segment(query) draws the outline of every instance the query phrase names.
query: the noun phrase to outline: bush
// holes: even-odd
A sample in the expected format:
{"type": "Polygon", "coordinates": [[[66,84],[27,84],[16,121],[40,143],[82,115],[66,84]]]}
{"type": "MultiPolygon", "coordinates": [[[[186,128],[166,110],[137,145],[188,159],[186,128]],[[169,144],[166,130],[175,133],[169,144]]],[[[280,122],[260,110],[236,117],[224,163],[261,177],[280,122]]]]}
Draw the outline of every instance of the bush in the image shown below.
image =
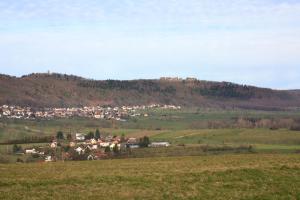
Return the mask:
{"type": "Polygon", "coordinates": [[[110,147],[108,145],[105,149],[105,153],[110,153],[111,151],[110,147]]]}
{"type": "Polygon", "coordinates": [[[63,140],[64,139],[64,135],[62,131],[58,131],[56,137],[59,141],[60,139],[63,140]]]}
{"type": "Polygon", "coordinates": [[[119,154],[119,151],[117,143],[113,148],[114,155],[115,154],[119,154]]]}
{"type": "Polygon", "coordinates": [[[17,153],[22,152],[22,146],[17,146],[19,145],[15,144],[13,146],[13,153],[17,153]]]}
{"type": "Polygon", "coordinates": [[[150,145],[150,141],[149,137],[145,136],[142,138],[140,138],[139,146],[142,147],[148,147],[149,143],[150,145]]]}
{"type": "Polygon", "coordinates": [[[85,139],[88,140],[94,138],[95,138],[94,132],[90,131],[86,136],[85,134],[85,139]]]}
{"type": "Polygon", "coordinates": [[[36,159],[41,157],[37,154],[32,154],[32,158],[36,159]]]}
{"type": "Polygon", "coordinates": [[[275,126],[271,126],[270,129],[271,130],[278,130],[279,128],[275,126]]]}

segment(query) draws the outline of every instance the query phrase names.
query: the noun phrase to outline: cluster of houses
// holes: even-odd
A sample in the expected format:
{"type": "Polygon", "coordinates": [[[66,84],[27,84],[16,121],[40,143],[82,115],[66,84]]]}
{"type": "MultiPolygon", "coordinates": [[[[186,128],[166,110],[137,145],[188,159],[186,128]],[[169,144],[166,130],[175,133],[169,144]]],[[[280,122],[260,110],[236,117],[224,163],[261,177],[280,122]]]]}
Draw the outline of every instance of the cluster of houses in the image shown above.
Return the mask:
{"type": "Polygon", "coordinates": [[[12,106],[4,105],[0,106],[0,117],[10,118],[17,119],[28,119],[43,118],[47,119],[56,118],[82,117],[100,119],[112,119],[120,121],[125,121],[129,117],[135,117],[140,116],[147,117],[148,115],[147,113],[141,114],[140,110],[152,109],[150,108],[173,109],[181,109],[181,106],[170,105],[166,105],[152,104],[145,106],[146,105],[138,106],[131,106],[109,107],[111,106],[101,107],[103,106],[87,107],[88,106],[77,108],[79,107],[67,108],[50,108],[36,109],[29,107],[12,106]]]}
{"type": "MultiPolygon", "coordinates": [[[[78,157],[81,160],[93,160],[104,159],[116,155],[120,155],[120,153],[126,154],[131,149],[141,148],[141,140],[137,138],[128,138],[117,136],[110,136],[102,137],[98,139],[93,138],[89,139],[86,139],[85,135],[80,133],[75,133],[75,139],[66,143],[61,141],[55,140],[46,147],[44,147],[25,149],[24,153],[38,156],[43,158],[45,162],[49,162],[59,160],[77,160],[78,157]],[[64,147],[67,147],[68,151],[57,151],[57,149],[64,149],[64,147]]],[[[149,142],[146,147],[154,148],[161,147],[169,147],[171,143],[167,142],[149,142]]]]}

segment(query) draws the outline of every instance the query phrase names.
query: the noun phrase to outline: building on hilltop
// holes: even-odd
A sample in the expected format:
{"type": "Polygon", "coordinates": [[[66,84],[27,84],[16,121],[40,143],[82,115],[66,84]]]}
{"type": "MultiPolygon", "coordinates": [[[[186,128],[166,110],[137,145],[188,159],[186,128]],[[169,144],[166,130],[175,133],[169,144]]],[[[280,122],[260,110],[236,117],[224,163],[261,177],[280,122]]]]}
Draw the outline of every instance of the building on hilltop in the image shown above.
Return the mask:
{"type": "Polygon", "coordinates": [[[184,79],[177,77],[161,77],[160,80],[163,81],[171,81],[176,82],[177,81],[181,81],[184,79]]]}

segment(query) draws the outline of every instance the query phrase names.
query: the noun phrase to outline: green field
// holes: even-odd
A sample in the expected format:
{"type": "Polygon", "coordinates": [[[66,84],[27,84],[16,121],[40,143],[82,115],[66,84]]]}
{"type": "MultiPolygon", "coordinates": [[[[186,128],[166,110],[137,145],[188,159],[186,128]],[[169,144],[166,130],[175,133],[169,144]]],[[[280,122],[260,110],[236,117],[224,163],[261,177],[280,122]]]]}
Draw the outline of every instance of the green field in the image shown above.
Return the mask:
{"type": "MultiPolygon", "coordinates": [[[[153,130],[131,129],[100,129],[115,135],[120,135],[124,133],[126,137],[141,137],[145,135],[149,136],[151,141],[168,141],[174,146],[182,145],[189,146],[195,146],[208,145],[212,146],[217,145],[230,146],[249,145],[253,146],[256,152],[293,152],[300,151],[300,131],[292,131],[285,129],[272,130],[268,129],[210,129],[188,130],[153,130]]],[[[0,154],[12,154],[12,145],[0,145],[0,154]]],[[[47,143],[38,143],[34,144],[21,144],[23,149],[32,147],[50,145],[47,143]]]]}
{"type": "Polygon", "coordinates": [[[241,154],[237,155],[216,155],[189,157],[151,158],[91,161],[21,164],[0,164],[0,199],[149,199],[153,200],[158,199],[273,199],[300,199],[300,156],[295,154],[241,154]]]}
{"type": "MultiPolygon", "coordinates": [[[[143,117],[131,118],[126,122],[119,122],[108,120],[102,120],[78,118],[68,119],[36,120],[26,120],[0,119],[0,142],[12,139],[17,139],[22,138],[25,136],[36,136],[55,135],[58,130],[62,130],[65,134],[78,132],[87,133],[90,131],[95,131],[96,127],[109,134],[123,134],[136,136],[137,135],[150,134],[169,131],[174,131],[197,130],[207,129],[209,123],[221,124],[224,126],[230,126],[234,123],[236,119],[241,117],[271,119],[300,119],[300,111],[294,111],[285,112],[281,111],[262,111],[240,110],[233,110],[229,111],[215,110],[186,109],[179,111],[172,111],[156,109],[152,110],[146,110],[142,112],[149,114],[149,117],[143,117]]],[[[236,127],[228,127],[230,129],[236,127]]]]}
{"type": "MultiPolygon", "coordinates": [[[[300,199],[300,131],[293,131],[288,128],[281,128],[271,129],[267,127],[258,127],[252,128],[235,126],[236,119],[243,117],[273,120],[280,119],[299,119],[299,112],[233,111],[198,110],[193,109],[180,111],[145,110],[149,117],[132,118],[125,122],[77,118],[69,119],[37,120],[22,120],[0,119],[0,143],[30,136],[55,136],[57,131],[62,131],[66,134],[79,132],[86,133],[99,129],[102,135],[120,135],[125,134],[126,137],[137,137],[149,136],[151,141],[167,141],[171,143],[171,147],[165,148],[145,148],[135,149],[119,159],[92,161],[73,161],[49,163],[16,163],[17,158],[25,162],[32,162],[31,155],[13,155],[12,150],[13,145],[0,145],[0,162],[10,164],[0,164],[0,199],[154,199],[282,199],[300,199]],[[207,127],[212,122],[221,127],[207,127]]],[[[48,142],[34,144],[19,144],[23,149],[34,147],[49,146],[48,142]]]]}
{"type": "MultiPolygon", "coordinates": [[[[239,128],[235,127],[223,128],[207,128],[207,124],[211,122],[216,122],[231,125],[237,118],[246,117],[253,119],[261,118],[266,119],[299,119],[300,112],[296,111],[282,112],[284,111],[262,111],[240,110],[234,110],[228,111],[216,110],[186,109],[179,111],[154,109],[142,111],[150,115],[147,117],[130,118],[127,122],[120,122],[108,120],[85,119],[81,118],[42,120],[22,120],[0,119],[0,142],[16,139],[21,139],[27,136],[55,136],[57,131],[62,130],[65,134],[72,133],[73,135],[77,132],[86,133],[90,131],[94,131],[98,128],[103,135],[120,135],[124,134],[127,137],[142,137],[146,135],[150,137],[151,141],[169,141],[173,146],[182,145],[224,145],[229,146],[248,145],[252,145],[257,152],[295,152],[300,150],[300,131],[292,131],[287,128],[281,128],[274,130],[270,130],[270,128],[239,128]]],[[[12,145],[0,145],[0,154],[7,154],[11,153],[12,145]]],[[[42,146],[48,144],[24,144],[22,149],[39,145],[42,146]]],[[[14,161],[15,157],[11,160],[14,161]]]]}

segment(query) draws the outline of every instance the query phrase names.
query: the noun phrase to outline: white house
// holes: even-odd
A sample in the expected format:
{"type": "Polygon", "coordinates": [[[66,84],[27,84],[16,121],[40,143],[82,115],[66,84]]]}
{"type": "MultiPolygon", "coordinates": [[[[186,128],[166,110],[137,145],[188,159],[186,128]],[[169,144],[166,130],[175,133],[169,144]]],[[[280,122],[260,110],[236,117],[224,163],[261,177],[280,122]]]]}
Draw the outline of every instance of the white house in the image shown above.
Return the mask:
{"type": "Polygon", "coordinates": [[[75,135],[75,139],[78,141],[82,141],[85,140],[84,134],[80,133],[76,133],[75,135]]]}
{"type": "Polygon", "coordinates": [[[87,160],[95,160],[95,157],[93,155],[89,155],[87,158],[87,160]]]}
{"type": "Polygon", "coordinates": [[[51,148],[56,148],[57,146],[57,142],[52,142],[50,145],[51,148]]]}
{"type": "Polygon", "coordinates": [[[77,147],[75,150],[79,155],[84,153],[84,149],[80,147],[77,147]]]}
{"type": "Polygon", "coordinates": [[[108,142],[103,142],[99,143],[100,145],[100,147],[104,148],[110,146],[110,143],[108,142]]]}
{"type": "Polygon", "coordinates": [[[148,146],[151,147],[166,147],[170,146],[170,143],[168,142],[153,142],[148,146]]]}
{"type": "Polygon", "coordinates": [[[93,138],[90,140],[91,145],[92,144],[97,144],[97,140],[93,138]]]}
{"type": "Polygon", "coordinates": [[[33,149],[29,149],[25,150],[25,153],[28,154],[36,154],[37,152],[34,148],[33,149]]]}
{"type": "Polygon", "coordinates": [[[114,148],[116,144],[112,143],[110,146],[110,149],[113,150],[113,148],[114,148]]]}
{"type": "Polygon", "coordinates": [[[88,145],[85,147],[85,151],[87,149],[92,150],[93,148],[93,146],[88,145]]]}
{"type": "Polygon", "coordinates": [[[127,144],[128,148],[133,149],[139,148],[141,147],[137,144],[127,144]]]}
{"type": "Polygon", "coordinates": [[[94,118],[99,119],[101,118],[101,115],[94,115],[94,118]]]}
{"type": "Polygon", "coordinates": [[[121,144],[117,144],[113,143],[109,146],[112,151],[116,145],[117,147],[117,149],[120,150],[121,148],[121,144]]]}
{"type": "Polygon", "coordinates": [[[46,156],[45,158],[45,162],[52,162],[53,160],[51,156],[46,156]]]}
{"type": "Polygon", "coordinates": [[[76,143],[74,142],[70,142],[69,145],[71,147],[75,147],[76,145],[76,143]]]}

